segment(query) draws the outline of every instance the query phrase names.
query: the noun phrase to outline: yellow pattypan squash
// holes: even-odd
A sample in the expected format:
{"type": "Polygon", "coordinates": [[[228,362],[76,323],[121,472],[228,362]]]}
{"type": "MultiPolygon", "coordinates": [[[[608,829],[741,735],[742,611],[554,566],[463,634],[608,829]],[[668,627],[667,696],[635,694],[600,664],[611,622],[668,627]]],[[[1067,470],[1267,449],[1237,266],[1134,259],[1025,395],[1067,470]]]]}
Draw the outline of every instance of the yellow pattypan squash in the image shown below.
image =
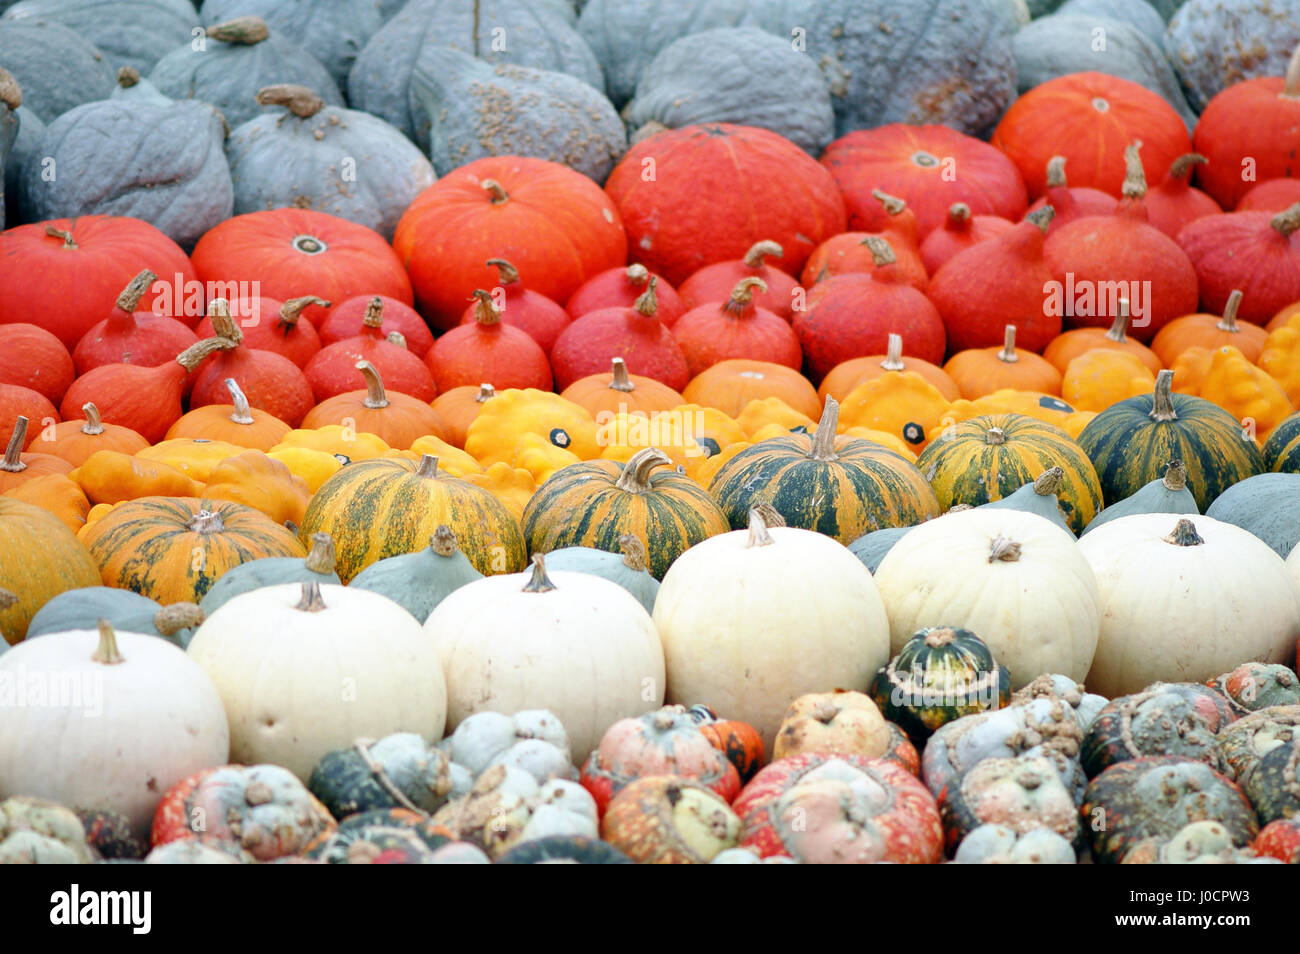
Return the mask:
{"type": "Polygon", "coordinates": [[[343,457],[350,461],[359,461],[383,457],[391,448],[381,437],[368,432],[359,432],[339,424],[331,424],[311,429],[298,429],[289,432],[280,443],[272,447],[272,451],[294,448],[312,449],[343,457]]]}
{"type": "Polygon", "coordinates": [[[134,456],[111,450],[101,450],[93,454],[69,475],[79,485],[90,501],[96,504],[111,504],[147,496],[197,497],[201,495],[203,484],[176,467],[162,460],[151,460],[141,456],[134,456]]]}
{"type": "Polygon", "coordinates": [[[259,451],[251,450],[220,462],[212,471],[202,496],[244,504],[262,512],[279,524],[290,522],[295,526],[299,526],[312,495],[305,481],[291,473],[285,464],[259,451]]]}
{"type": "Polygon", "coordinates": [[[1204,378],[1208,373],[1213,356],[1212,349],[1199,346],[1194,346],[1184,350],[1175,360],[1172,367],[1173,373],[1171,387],[1174,392],[1199,396],[1204,378]]]}
{"type": "Polygon", "coordinates": [[[815,429],[816,421],[790,406],[778,396],[750,400],[735,420],[746,436],[752,437],[754,433],[770,424],[779,424],[787,431],[800,426],[810,430],[815,429]]]}
{"type": "Polygon", "coordinates": [[[728,445],[746,439],[747,433],[737,421],[719,409],[695,404],[684,404],[667,411],[657,412],[661,433],[666,422],[674,432],[678,430],[691,440],[695,443],[707,449],[709,455],[718,453],[728,445]]]}
{"type": "Polygon", "coordinates": [[[527,470],[539,485],[561,468],[580,461],[578,456],[570,451],[554,445],[536,433],[527,432],[518,437],[513,463],[500,462],[527,470]]]}
{"type": "Polygon", "coordinates": [[[1089,422],[1100,412],[1092,411],[1077,411],[1069,415],[1058,425],[1072,438],[1077,441],[1080,435],[1089,422]]]}
{"type": "Polygon", "coordinates": [[[1128,398],[1152,393],[1155,385],[1155,376],[1143,361],[1134,353],[1106,348],[1093,348],[1071,360],[1062,378],[1061,398],[1079,410],[1101,411],[1128,398]]]}
{"type": "Polygon", "coordinates": [[[1250,362],[1240,350],[1233,346],[1214,348],[1209,369],[1201,385],[1201,396],[1219,405],[1241,421],[1245,430],[1253,435],[1258,443],[1262,444],[1276,425],[1295,410],[1282,386],[1268,374],[1250,362]]]}
{"type": "Polygon", "coordinates": [[[1300,314],[1296,314],[1285,324],[1270,333],[1259,356],[1258,366],[1276,380],[1285,392],[1293,405],[1300,406],[1300,314]]]}
{"type": "Polygon", "coordinates": [[[56,516],[76,534],[85,524],[88,512],[91,508],[91,504],[83,490],[75,480],[64,474],[52,473],[38,476],[24,482],[5,492],[4,496],[42,507],[56,516]]]}
{"type": "Polygon", "coordinates": [[[325,451],[302,447],[279,447],[268,452],[269,457],[284,464],[293,475],[302,479],[313,495],[325,481],[344,465],[338,457],[325,451]]]}
{"type": "Polygon", "coordinates": [[[934,385],[916,372],[903,371],[880,376],[867,381],[855,388],[845,399],[840,408],[839,419],[846,427],[864,427],[897,435],[910,447],[919,452],[928,444],[928,433],[944,416],[950,403],[934,385]]]}
{"type": "MultiPolygon", "coordinates": [[[[842,435],[868,440],[882,445],[898,453],[914,463],[918,455],[899,437],[888,432],[861,427],[852,427],[842,431],[842,435]]],[[[809,429],[809,433],[815,433],[815,426],[809,429]]]]}
{"type": "Polygon", "coordinates": [[[202,439],[176,438],[166,440],[137,452],[135,456],[140,459],[162,462],[184,473],[201,484],[207,482],[211,471],[221,460],[243,453],[246,449],[225,441],[213,441],[202,439]]]}
{"type": "Polygon", "coordinates": [[[548,445],[584,460],[598,458],[603,448],[597,437],[597,422],[585,408],[556,394],[535,389],[508,389],[497,393],[493,399],[483,404],[479,413],[467,430],[465,450],[484,467],[499,461],[528,469],[537,477],[537,471],[520,460],[524,451],[535,452],[536,442],[522,440],[526,435],[537,438],[548,445]]]}
{"type": "Polygon", "coordinates": [[[438,459],[439,469],[455,476],[461,477],[481,473],[485,470],[472,455],[433,435],[427,435],[416,440],[410,447],[413,458],[418,461],[425,454],[431,455],[438,459]]]}
{"type": "Polygon", "coordinates": [[[786,437],[793,433],[815,433],[815,427],[797,426],[793,429],[789,428],[778,422],[773,422],[760,427],[748,436],[748,443],[757,443],[771,438],[786,437]]]}
{"type": "Polygon", "coordinates": [[[486,470],[465,474],[464,479],[490,491],[514,514],[516,518],[522,520],[524,510],[536,489],[537,483],[529,471],[522,468],[513,468],[502,461],[489,466],[486,470]]]}
{"type": "Polygon", "coordinates": [[[1068,417],[1076,412],[1076,408],[1072,406],[1061,397],[1047,392],[1010,389],[999,389],[972,402],[978,407],[987,408],[983,413],[1019,413],[1060,427],[1068,417]]]}

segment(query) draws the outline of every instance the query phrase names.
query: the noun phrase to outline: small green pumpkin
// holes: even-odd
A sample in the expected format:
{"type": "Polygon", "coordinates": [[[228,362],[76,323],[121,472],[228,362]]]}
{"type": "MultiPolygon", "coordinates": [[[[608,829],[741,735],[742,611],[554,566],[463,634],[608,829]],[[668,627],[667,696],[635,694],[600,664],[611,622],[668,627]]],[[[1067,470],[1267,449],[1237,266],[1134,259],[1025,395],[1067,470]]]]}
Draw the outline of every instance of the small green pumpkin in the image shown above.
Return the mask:
{"type": "Polygon", "coordinates": [[[1042,473],[1031,482],[1026,484],[1006,497],[980,505],[982,508],[1019,510],[1036,514],[1045,518],[1069,532],[1073,532],[1062,514],[1057,494],[1061,487],[1064,479],[1064,470],[1058,466],[1053,466],[1042,473]]]}
{"type": "Polygon", "coordinates": [[[218,578],[199,604],[205,615],[210,615],[220,606],[235,597],[259,588],[286,583],[316,582],[337,584],[341,582],[335,571],[335,550],[332,538],[327,533],[318,533],[311,536],[311,549],[305,558],[291,557],[266,557],[250,561],[231,568],[218,578]]]}
{"type": "Polygon", "coordinates": [[[381,809],[404,808],[419,812],[435,812],[451,795],[453,787],[449,758],[437,747],[430,745],[417,733],[395,733],[377,741],[359,740],[352,746],[327,753],[314,767],[307,786],[335,818],[340,820],[357,813],[381,809]]]}
{"type": "Polygon", "coordinates": [[[129,590],[114,587],[96,586],[65,591],[44,604],[32,619],[27,632],[28,638],[48,634],[97,628],[98,620],[104,620],[117,631],[157,635],[182,648],[186,647],[193,632],[205,619],[205,611],[197,604],[185,602],[175,603],[165,607],[152,599],[129,590]]]}
{"type": "Polygon", "coordinates": [[[1211,505],[1205,515],[1241,527],[1264,542],[1285,560],[1300,540],[1300,474],[1282,473],[1263,473],[1248,478],[1226,489],[1211,505]]]}
{"type": "Polygon", "coordinates": [[[1273,472],[1300,473],[1300,411],[1287,417],[1274,427],[1263,447],[1262,452],[1266,470],[1273,472]]]}
{"type": "Polygon", "coordinates": [[[1164,476],[1148,483],[1135,493],[1104,508],[1085,528],[1084,534],[1114,519],[1134,514],[1153,513],[1187,514],[1200,515],[1196,499],[1188,488],[1186,468],[1181,460],[1174,459],[1167,464],[1164,476]]]}
{"type": "Polygon", "coordinates": [[[369,590],[386,596],[405,608],[422,624],[443,599],[457,588],[484,577],[459,549],[455,532],[444,523],[436,528],[428,547],[415,553],[397,555],[380,560],[365,568],[349,583],[352,588],[369,590]]]}
{"type": "Polygon", "coordinates": [[[660,582],[649,574],[644,546],[635,535],[625,534],[619,537],[620,555],[589,547],[566,547],[546,554],[547,569],[587,573],[605,578],[620,585],[635,597],[652,614],[660,582]]]}

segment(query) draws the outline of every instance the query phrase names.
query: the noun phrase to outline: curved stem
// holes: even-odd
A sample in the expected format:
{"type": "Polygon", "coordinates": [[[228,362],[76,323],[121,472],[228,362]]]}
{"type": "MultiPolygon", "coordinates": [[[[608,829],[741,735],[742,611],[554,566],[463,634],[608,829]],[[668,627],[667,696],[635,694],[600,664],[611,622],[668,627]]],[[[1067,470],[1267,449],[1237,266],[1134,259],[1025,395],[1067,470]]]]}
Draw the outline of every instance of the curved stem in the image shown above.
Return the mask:
{"type": "Polygon", "coordinates": [[[879,202],[890,217],[900,214],[906,207],[904,200],[900,198],[886,193],[878,189],[873,189],[871,194],[879,202]]]}
{"type": "Polygon", "coordinates": [[[902,357],[902,351],[903,343],[901,335],[892,332],[888,335],[887,352],[884,360],[880,363],[880,367],[887,371],[903,371],[906,367],[902,357]]]}
{"type": "Polygon", "coordinates": [[[1237,314],[1244,294],[1238,289],[1234,289],[1230,294],[1229,298],[1225,305],[1222,317],[1216,324],[1216,329],[1230,333],[1241,333],[1237,321],[1237,314]]]}
{"type": "Polygon", "coordinates": [[[1139,152],[1142,145],[1141,141],[1136,141],[1125,147],[1124,156],[1126,172],[1122,187],[1122,196],[1129,199],[1141,199],[1147,193],[1147,183],[1139,152]]]}
{"type": "Polygon", "coordinates": [[[64,230],[48,225],[45,228],[45,234],[50,237],[56,237],[63,240],[62,249],[75,249],[79,247],[75,241],[70,230],[64,230]]]}
{"type": "Polygon", "coordinates": [[[125,660],[118,648],[115,631],[107,621],[101,618],[97,623],[99,637],[97,646],[90,658],[94,662],[107,665],[122,664],[125,660]]]}
{"type": "Polygon", "coordinates": [[[614,482],[617,488],[626,492],[636,494],[646,493],[652,489],[650,479],[651,471],[660,466],[670,466],[672,462],[670,457],[658,448],[648,447],[637,451],[625,464],[619,478],[614,482]]]}
{"type": "Polygon", "coordinates": [[[80,429],[81,433],[91,436],[102,435],[105,431],[98,409],[93,402],[88,402],[82,406],[85,422],[80,429]]]}
{"type": "Polygon", "coordinates": [[[255,97],[257,104],[265,106],[270,105],[283,106],[296,116],[304,119],[312,117],[325,106],[323,99],[310,89],[304,86],[295,84],[276,84],[259,89],[255,97]]]}
{"type": "Polygon", "coordinates": [[[635,390],[635,385],[629,375],[624,359],[620,357],[614,357],[611,362],[612,370],[612,378],[608,388],[629,394],[635,390]]]}
{"type": "Polygon", "coordinates": [[[157,278],[156,274],[148,269],[144,269],[136,275],[119,295],[116,301],[116,307],[129,315],[135,311],[144,295],[152,284],[157,278]]]}
{"type": "Polygon", "coordinates": [[[657,312],[657,304],[656,287],[659,280],[653,275],[649,278],[645,291],[634,301],[633,308],[644,317],[654,317],[657,312]]]}
{"type": "Polygon", "coordinates": [[[897,261],[890,242],[879,236],[869,235],[860,243],[866,246],[872,255],[873,264],[878,268],[882,268],[897,261]]]}
{"type": "Polygon", "coordinates": [[[372,363],[364,359],[356,362],[354,367],[362,373],[366,383],[367,394],[362,405],[369,409],[378,410],[389,406],[381,376],[378,371],[372,363]]]}
{"type": "Polygon", "coordinates": [[[316,296],[308,295],[289,299],[283,303],[279,311],[279,322],[291,329],[301,319],[301,313],[308,305],[317,305],[328,308],[332,303],[316,296]]]}
{"type": "Polygon", "coordinates": [[[522,592],[529,593],[544,593],[552,591],[556,588],[547,575],[543,553],[537,553],[532,556],[532,572],[529,582],[523,587],[522,592]]]}
{"type": "Polygon", "coordinates": [[[1117,305],[1117,313],[1110,327],[1105,334],[1105,338],[1116,343],[1122,344],[1127,341],[1127,332],[1131,318],[1128,298],[1119,298],[1117,305]]]}
{"type": "Polygon", "coordinates": [[[1004,328],[1004,341],[1003,348],[998,352],[997,356],[999,360],[1005,363],[1014,363],[1019,361],[1015,346],[1016,334],[1016,326],[1008,323],[1004,328]]]}
{"type": "Polygon", "coordinates": [[[1276,214],[1270,221],[1270,226],[1283,235],[1289,237],[1300,225],[1300,201],[1285,210],[1276,214]]]}
{"type": "Polygon", "coordinates": [[[237,346],[237,342],[229,338],[218,336],[204,339],[188,347],[177,356],[176,360],[187,372],[193,372],[205,359],[218,351],[230,350],[237,346]]]}
{"type": "Polygon", "coordinates": [[[767,528],[784,527],[787,523],[783,515],[769,502],[760,502],[752,508],[756,511],[762,519],[764,524],[767,528]]]}
{"type": "Polygon", "coordinates": [[[233,318],[229,306],[229,302],[223,298],[215,298],[208,305],[208,316],[211,321],[214,332],[218,337],[229,339],[235,345],[241,344],[243,337],[242,332],[233,318]]]}
{"type": "Polygon", "coordinates": [[[618,539],[624,565],[635,571],[648,571],[648,565],[645,545],[638,537],[632,534],[621,534],[618,539]]]}
{"type": "Polygon", "coordinates": [[[225,378],[224,384],[232,397],[233,409],[230,420],[237,424],[244,425],[251,425],[255,423],[247,398],[234,378],[225,378]]]}
{"type": "Polygon", "coordinates": [[[769,533],[768,528],[760,512],[755,508],[751,508],[748,515],[748,532],[747,547],[754,547],[771,545],[775,542],[769,533]]]}
{"type": "Polygon", "coordinates": [[[489,267],[495,267],[498,271],[498,280],[501,285],[508,285],[516,283],[521,279],[516,268],[506,260],[498,258],[487,259],[485,264],[489,267]]]}
{"type": "Polygon", "coordinates": [[[455,533],[449,525],[440,524],[435,530],[430,540],[430,549],[437,555],[441,557],[450,557],[458,551],[458,543],[455,533]]]}
{"type": "Polygon", "coordinates": [[[490,327],[501,323],[501,312],[496,306],[490,293],[482,289],[477,289],[473,292],[473,296],[476,300],[475,311],[475,320],[480,327],[490,327]]]}
{"type": "Polygon", "coordinates": [[[1055,215],[1055,209],[1049,204],[1027,214],[1025,220],[1030,222],[1039,228],[1041,232],[1046,233],[1051,222],[1055,215]]]}
{"type": "Polygon", "coordinates": [[[743,264],[749,269],[760,269],[766,264],[765,259],[769,256],[779,258],[783,256],[783,247],[773,240],[762,240],[751,246],[742,259],[743,264]]]}
{"type": "Polygon", "coordinates": [[[807,455],[808,459],[823,461],[833,461],[838,459],[835,449],[835,440],[838,424],[838,414],[839,404],[833,397],[828,395],[807,455]]]}
{"type": "Polygon", "coordinates": [[[1177,414],[1174,408],[1171,395],[1171,388],[1174,371],[1167,369],[1163,369],[1158,372],[1156,383],[1153,394],[1153,406],[1148,416],[1152,419],[1158,421],[1169,421],[1177,419],[1177,414]]]}
{"type": "Polygon", "coordinates": [[[19,473],[27,469],[27,465],[21,460],[21,454],[25,443],[29,420],[26,416],[19,415],[17,419],[3,458],[0,462],[0,472],[11,473],[19,473]]]}
{"type": "Polygon", "coordinates": [[[1189,183],[1193,167],[1198,164],[1208,164],[1208,158],[1198,153],[1186,153],[1175,159],[1171,164],[1169,172],[1170,178],[1179,180],[1189,183]]]}
{"type": "Polygon", "coordinates": [[[754,289],[758,289],[759,293],[768,291],[768,285],[759,277],[747,277],[740,280],[733,289],[728,300],[723,304],[722,311],[737,316],[748,316],[754,313],[752,306],[754,289]]]}
{"type": "Polygon", "coordinates": [[[163,607],[154,616],[154,627],[161,636],[170,638],[182,630],[196,628],[204,622],[206,615],[198,605],[191,602],[180,602],[163,607]]]}

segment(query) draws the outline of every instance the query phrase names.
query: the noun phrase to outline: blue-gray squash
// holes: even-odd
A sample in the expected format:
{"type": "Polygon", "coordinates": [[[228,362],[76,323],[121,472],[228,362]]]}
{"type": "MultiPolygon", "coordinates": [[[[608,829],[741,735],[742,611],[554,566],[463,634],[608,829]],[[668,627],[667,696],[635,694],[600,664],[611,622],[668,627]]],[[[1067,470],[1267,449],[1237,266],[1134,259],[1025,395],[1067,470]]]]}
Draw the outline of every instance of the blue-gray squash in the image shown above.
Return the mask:
{"type": "Polygon", "coordinates": [[[184,649],[193,633],[205,618],[204,610],[192,603],[177,603],[165,607],[149,598],[129,590],[99,586],[65,591],[44,604],[32,618],[27,634],[28,639],[52,633],[95,629],[100,619],[107,621],[115,630],[159,636],[184,649]]]}
{"type": "Polygon", "coordinates": [[[22,101],[21,90],[16,80],[0,66],[0,230],[4,229],[5,215],[5,204],[4,200],[7,177],[7,172],[13,162],[14,147],[17,142],[21,119],[19,113],[22,101]]]}
{"type": "Polygon", "coordinates": [[[1055,466],[1043,472],[1033,481],[1024,485],[1005,497],[980,505],[978,509],[1012,509],[1036,514],[1054,523],[1073,536],[1073,531],[1061,511],[1057,494],[1064,477],[1064,472],[1061,467],[1055,466]]]}
{"type": "Polygon", "coordinates": [[[250,15],[261,17],[273,33],[280,34],[317,58],[329,72],[341,90],[346,86],[349,72],[362,49],[383,24],[383,14],[378,0],[205,0],[201,11],[203,23],[209,26],[250,15]]]}
{"type": "Polygon", "coordinates": [[[1133,494],[1114,503],[1097,513],[1082,532],[1081,536],[1116,518],[1141,513],[1200,514],[1196,499],[1186,483],[1187,474],[1183,461],[1175,459],[1168,463],[1164,476],[1148,483],[1133,494]]]}
{"type": "Polygon", "coordinates": [[[484,156],[510,154],[555,161],[602,183],[628,146],[624,125],[602,92],[571,75],[509,64],[493,64],[456,50],[446,48],[425,50],[410,78],[411,106],[417,142],[427,142],[428,153],[439,176],[484,156]]]}
{"type": "Polygon", "coordinates": [[[590,47],[604,69],[606,93],[614,104],[621,108],[635,95],[642,72],[661,51],[680,38],[705,30],[739,25],[747,11],[747,0],[587,0],[577,21],[577,30],[590,47]]]}
{"type": "Polygon", "coordinates": [[[849,550],[874,574],[880,563],[892,548],[911,528],[907,527],[897,527],[877,530],[863,535],[849,544],[849,550]]]}
{"type": "Polygon", "coordinates": [[[233,189],[224,149],[226,121],[214,107],[194,100],[172,101],[165,105],[129,97],[84,104],[58,117],[47,126],[20,168],[19,207],[25,221],[95,214],[135,217],[151,223],[188,251],[203,233],[232,215],[233,189]]]}
{"type": "Polygon", "coordinates": [[[1206,516],[1241,527],[1260,539],[1281,556],[1285,560],[1300,541],[1300,474],[1282,473],[1265,473],[1253,476],[1230,486],[1207,509],[1206,516]]]}
{"type": "Polygon", "coordinates": [[[1011,38],[1018,24],[1005,5],[988,0],[839,0],[750,0],[744,25],[754,24],[800,47],[820,66],[828,81],[837,120],[836,136],[892,122],[943,124],[974,135],[993,126],[1016,94],[1016,72],[1011,38]]]}
{"type": "Polygon", "coordinates": [[[428,547],[421,551],[384,558],[363,569],[349,584],[350,588],[369,590],[389,598],[405,608],[422,624],[443,599],[458,588],[483,577],[459,549],[454,531],[447,525],[440,525],[436,529],[428,547]]]}
{"type": "Polygon", "coordinates": [[[164,95],[150,81],[143,79],[134,67],[124,66],[119,68],[117,84],[109,98],[126,102],[138,102],[162,106],[169,105],[173,99],[164,95]]]}
{"type": "Polygon", "coordinates": [[[58,23],[28,19],[14,20],[0,19],[0,65],[12,75],[22,90],[25,105],[46,124],[76,106],[109,97],[114,85],[115,71],[103,54],[89,41],[76,32],[58,23]]]}
{"type": "Polygon", "coordinates": [[[1159,47],[1162,45],[1167,25],[1165,17],[1147,0],[1068,0],[1056,10],[1056,15],[1082,15],[1112,19],[1127,23],[1134,27],[1159,47]]]}
{"type": "Polygon", "coordinates": [[[337,584],[341,582],[335,571],[335,547],[332,539],[327,533],[316,533],[311,536],[311,548],[305,558],[289,557],[265,557],[249,561],[232,568],[219,577],[202,599],[200,607],[209,616],[231,599],[260,588],[282,584],[314,582],[318,584],[337,584]]]}
{"type": "MultiPolygon", "coordinates": [[[[599,62],[563,12],[559,11],[555,2],[530,2],[523,0],[412,0],[378,30],[359,54],[346,84],[350,107],[369,112],[389,122],[428,151],[427,129],[418,132],[413,115],[411,79],[418,66],[423,66],[426,76],[433,67],[426,57],[443,49],[457,50],[494,64],[509,64],[566,73],[603,91],[604,82],[599,62]]],[[[455,77],[441,76],[443,81],[454,81],[455,77]]]]}
{"type": "Polygon", "coordinates": [[[701,123],[722,122],[764,128],[782,135],[817,158],[834,137],[834,114],[825,78],[811,57],[793,50],[788,41],[752,27],[711,29],[683,37],[663,49],[641,74],[635,98],[621,111],[635,142],[649,133],[701,123]]]}
{"type": "Polygon", "coordinates": [[[619,537],[621,553],[617,554],[589,547],[566,547],[546,553],[547,570],[564,570],[591,574],[617,583],[634,596],[645,608],[648,613],[652,613],[660,583],[648,571],[645,549],[638,537],[626,534],[619,537]]]}
{"type": "Polygon", "coordinates": [[[260,89],[274,84],[297,84],[313,89],[328,106],[343,106],[344,101],[335,80],[315,56],[277,32],[272,33],[261,18],[249,16],[209,26],[203,40],[184,44],[165,55],[154,67],[148,78],[163,93],[175,99],[191,98],[208,102],[221,110],[232,129],[262,113],[254,98],[260,89]]]}
{"type": "Polygon", "coordinates": [[[198,13],[190,0],[25,0],[12,6],[4,14],[6,19],[36,19],[59,23],[79,33],[103,53],[111,67],[131,66],[145,73],[167,52],[180,43],[188,42],[198,23],[198,13]]]}
{"type": "Polygon", "coordinates": [[[311,89],[295,85],[273,85],[258,91],[257,102],[270,109],[233,130],[225,146],[234,188],[234,215],[284,207],[306,208],[335,215],[376,230],[390,241],[399,218],[416,196],[436,180],[433,166],[414,144],[388,123],[367,113],[326,104],[311,89]]]}
{"type": "Polygon", "coordinates": [[[1187,0],[1170,19],[1164,45],[1166,55],[1177,73],[1193,110],[1201,112],[1212,97],[1227,86],[1243,79],[1283,75],[1291,53],[1300,41],[1300,0],[1187,0]]]}
{"type": "Polygon", "coordinates": [[[26,156],[30,153],[44,128],[44,123],[30,110],[25,105],[20,105],[13,113],[19,123],[4,166],[5,217],[10,227],[21,223],[18,205],[18,189],[21,168],[26,156]]]}

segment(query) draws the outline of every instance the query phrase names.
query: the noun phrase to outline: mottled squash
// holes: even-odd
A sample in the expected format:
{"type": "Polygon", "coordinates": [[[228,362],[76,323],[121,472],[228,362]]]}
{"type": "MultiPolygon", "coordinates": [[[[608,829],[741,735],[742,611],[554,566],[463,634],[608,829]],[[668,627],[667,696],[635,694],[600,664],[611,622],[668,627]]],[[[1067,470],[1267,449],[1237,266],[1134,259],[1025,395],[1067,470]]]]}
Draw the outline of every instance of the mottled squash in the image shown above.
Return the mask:
{"type": "Polygon", "coordinates": [[[94,561],[70,530],[54,515],[37,506],[0,495],[0,595],[0,634],[0,640],[16,643],[23,639],[33,616],[50,599],[67,590],[98,585],[99,575],[94,561]]]}

